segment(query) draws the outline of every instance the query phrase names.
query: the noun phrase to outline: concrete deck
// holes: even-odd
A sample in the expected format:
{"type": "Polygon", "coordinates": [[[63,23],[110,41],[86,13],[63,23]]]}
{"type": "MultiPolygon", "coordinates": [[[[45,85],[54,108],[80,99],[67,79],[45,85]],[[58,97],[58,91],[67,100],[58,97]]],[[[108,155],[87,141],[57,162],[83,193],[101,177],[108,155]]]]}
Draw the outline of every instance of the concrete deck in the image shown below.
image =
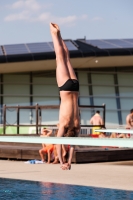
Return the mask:
{"type": "Polygon", "coordinates": [[[133,190],[133,161],[114,162],[102,163],[77,164],[72,164],[72,169],[70,170],[64,171],[60,169],[60,165],[58,164],[55,165],[51,164],[25,164],[24,161],[18,161],[0,160],[0,177],[3,178],[9,178],[16,179],[29,180],[45,182],[60,183],[77,185],[90,186],[118,189],[127,190],[133,190]]]}

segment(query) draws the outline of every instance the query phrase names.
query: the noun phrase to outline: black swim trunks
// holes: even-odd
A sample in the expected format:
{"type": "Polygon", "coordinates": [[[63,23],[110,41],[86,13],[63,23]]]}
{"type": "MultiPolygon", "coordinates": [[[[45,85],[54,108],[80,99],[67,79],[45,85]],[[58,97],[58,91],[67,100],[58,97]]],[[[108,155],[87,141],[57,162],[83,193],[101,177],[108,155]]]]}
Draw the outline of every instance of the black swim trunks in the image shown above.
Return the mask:
{"type": "Polygon", "coordinates": [[[59,86],[59,91],[79,91],[79,84],[78,80],[74,79],[68,79],[64,84],[64,86],[63,84],[60,88],[59,86]]]}

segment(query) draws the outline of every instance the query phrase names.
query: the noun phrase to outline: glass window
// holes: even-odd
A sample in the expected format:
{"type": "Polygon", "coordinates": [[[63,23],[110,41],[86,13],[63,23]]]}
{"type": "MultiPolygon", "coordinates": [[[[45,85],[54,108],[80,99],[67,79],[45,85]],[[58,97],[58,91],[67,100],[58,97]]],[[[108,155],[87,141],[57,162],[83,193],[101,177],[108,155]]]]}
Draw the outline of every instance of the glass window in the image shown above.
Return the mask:
{"type": "Polygon", "coordinates": [[[133,108],[133,99],[131,98],[122,98],[120,99],[121,103],[121,109],[124,110],[128,110],[126,111],[130,110],[129,111],[133,108]]]}
{"type": "Polygon", "coordinates": [[[25,75],[26,74],[4,74],[3,79],[4,82],[7,83],[5,82],[16,83],[20,83],[18,84],[22,83],[29,84],[29,74],[25,75]]]}
{"type": "Polygon", "coordinates": [[[121,108],[122,112],[121,110],[123,123],[124,125],[126,121],[126,117],[127,115],[133,107],[133,89],[131,88],[129,88],[125,87],[127,88],[121,87],[119,87],[120,94],[120,98],[121,108]]]}
{"type": "Polygon", "coordinates": [[[116,105],[116,99],[114,98],[94,98],[94,105],[101,105],[105,104],[106,106],[106,122],[105,120],[106,125],[109,124],[119,124],[118,119],[118,115],[116,105]]]}
{"type": "MultiPolygon", "coordinates": [[[[12,125],[17,124],[17,109],[15,108],[7,108],[6,111],[6,122],[8,125],[12,125]]],[[[19,116],[19,123],[22,124],[29,124],[30,122],[30,115],[29,117],[30,110],[27,109],[23,110],[25,109],[20,109],[19,116]]]]}
{"type": "Polygon", "coordinates": [[[78,72],[79,86],[80,84],[79,91],[79,104],[82,105],[90,105],[89,89],[88,82],[88,76],[86,72],[78,72]]]}
{"type": "Polygon", "coordinates": [[[45,96],[47,97],[34,97],[33,100],[33,105],[37,104],[42,105],[59,105],[59,98],[53,97],[49,97],[45,96]]]}
{"type": "Polygon", "coordinates": [[[119,93],[121,97],[133,97],[133,87],[125,87],[119,86],[119,93]]]}
{"type": "MultiPolygon", "coordinates": [[[[113,75],[109,75],[105,74],[104,75],[100,74],[101,75],[96,74],[92,74],[92,80],[93,84],[98,84],[98,86],[92,86],[93,90],[94,100],[94,105],[101,105],[105,104],[106,106],[107,111],[108,109],[112,109],[116,110],[117,108],[115,94],[115,87],[113,86],[99,86],[99,84],[109,85],[114,83],[113,80],[113,75]]],[[[117,114],[117,110],[116,112],[116,117],[114,118],[118,118],[117,114]]],[[[117,120],[118,122],[118,119],[117,120]]]]}
{"type": "Polygon", "coordinates": [[[113,74],[93,74],[91,75],[92,79],[92,84],[97,85],[101,85],[99,84],[104,85],[114,85],[114,78],[113,74]]]}
{"type": "MultiPolygon", "coordinates": [[[[33,105],[37,104],[42,105],[59,105],[60,103],[59,96],[59,92],[55,76],[53,77],[52,78],[49,74],[48,77],[44,76],[40,77],[33,76],[33,105]]],[[[59,119],[59,109],[42,109],[42,113],[41,118],[43,124],[57,124],[59,119]]],[[[32,118],[34,118],[33,120],[34,122],[35,117],[32,118]]]]}
{"type": "Polygon", "coordinates": [[[7,84],[9,85],[4,84],[3,88],[4,92],[4,95],[12,95],[10,96],[14,95],[18,96],[23,95],[28,95],[29,97],[30,92],[29,85],[22,85],[15,83],[17,84],[7,84]]]}
{"type": "Polygon", "coordinates": [[[81,85],[79,89],[79,92],[80,96],[89,96],[89,87],[87,86],[83,86],[81,85]]]}
{"type": "Polygon", "coordinates": [[[49,75],[47,76],[43,76],[39,75],[39,77],[38,77],[34,75],[33,76],[33,84],[38,84],[45,85],[43,84],[50,85],[54,85],[58,88],[56,80],[56,77],[50,77],[49,75]]]}
{"type": "Polygon", "coordinates": [[[117,106],[116,102],[115,87],[113,86],[114,84],[114,75],[112,74],[92,74],[92,82],[94,85],[93,87],[92,85],[94,98],[94,105],[101,105],[105,104],[106,106],[106,110],[105,125],[108,126],[113,126],[119,124],[118,119],[117,106]],[[106,85],[104,86],[100,86],[100,84],[102,85],[106,85]],[[96,85],[98,86],[95,86],[96,85]]]}
{"type": "Polygon", "coordinates": [[[20,116],[20,124],[30,124],[31,120],[30,116],[31,117],[30,115],[30,111],[32,110],[28,109],[20,109],[20,114],[19,112],[20,116]]]}
{"type": "Polygon", "coordinates": [[[123,125],[127,126],[126,125],[126,118],[128,114],[129,114],[131,109],[125,111],[123,110],[121,111],[122,115],[123,125]]]}
{"type": "Polygon", "coordinates": [[[122,98],[120,99],[121,103],[121,107],[122,111],[121,110],[122,116],[123,124],[126,124],[126,117],[130,112],[130,111],[133,107],[133,99],[131,98],[122,98]]]}
{"type": "Polygon", "coordinates": [[[52,96],[50,97],[54,96],[58,96],[56,97],[59,98],[59,94],[58,87],[55,85],[45,85],[41,84],[43,85],[33,85],[33,95],[50,96],[48,97],[52,96]]]}
{"type": "Polygon", "coordinates": [[[79,89],[79,96],[80,94],[79,99],[80,105],[90,105],[89,91],[89,87],[87,86],[83,86],[81,85],[79,89]]]}
{"type": "Polygon", "coordinates": [[[30,105],[29,98],[30,97],[3,97],[4,104],[8,105],[9,106],[18,106],[16,105],[26,106],[30,105]]]}
{"type": "Polygon", "coordinates": [[[110,111],[108,111],[107,109],[106,113],[105,122],[105,126],[109,126],[107,127],[112,126],[110,127],[118,126],[119,123],[118,120],[117,112],[115,111],[108,110],[110,111]]]}
{"type": "Polygon", "coordinates": [[[118,84],[120,85],[129,86],[133,86],[133,73],[128,74],[130,73],[118,73],[118,84]]]}
{"type": "Polygon", "coordinates": [[[106,105],[106,109],[109,110],[111,109],[116,110],[117,109],[116,106],[116,99],[114,98],[107,98],[101,97],[97,98],[99,97],[96,98],[95,96],[94,101],[94,105],[101,105],[105,104],[106,105]]]}
{"type": "Polygon", "coordinates": [[[46,105],[59,105],[59,93],[55,77],[33,77],[33,104],[46,105]]]}
{"type": "MultiPolygon", "coordinates": [[[[57,125],[55,124],[59,123],[59,109],[41,109],[41,117],[39,117],[39,124],[50,125],[50,124],[53,125],[57,125]]],[[[36,122],[36,113],[34,109],[32,112],[32,121],[34,125],[36,122]]]]}
{"type": "Polygon", "coordinates": [[[78,72],[78,77],[79,83],[80,85],[85,84],[89,85],[88,84],[88,73],[86,72],[78,72]]]}
{"type": "Polygon", "coordinates": [[[124,125],[126,125],[126,117],[130,112],[130,111],[133,107],[133,73],[118,73],[118,80],[119,86],[120,100],[121,106],[122,120],[124,125]]]}
{"type": "Polygon", "coordinates": [[[33,104],[46,105],[59,105],[59,94],[58,90],[56,86],[46,85],[48,86],[44,85],[34,85],[33,88],[33,104]]]}
{"type": "MultiPolygon", "coordinates": [[[[16,105],[26,106],[30,105],[29,100],[29,98],[27,97],[4,97],[3,100],[4,100],[4,104],[6,104],[8,106],[18,106],[16,105]]],[[[7,123],[12,124],[14,124],[17,120],[17,109],[12,108],[12,110],[10,107],[8,110],[7,108],[6,117],[7,123]]],[[[27,109],[25,110],[20,110],[20,124],[23,123],[29,123],[30,121],[29,114],[29,110],[27,109]]]]}
{"type": "MultiPolygon", "coordinates": [[[[4,81],[3,88],[3,104],[5,104],[8,106],[18,106],[16,105],[22,106],[26,106],[30,105],[30,96],[29,98],[30,88],[29,83],[30,77],[27,73],[27,75],[23,74],[4,74],[3,77],[3,83],[4,81]]],[[[17,109],[10,109],[10,108],[6,110],[6,116],[7,124],[16,124],[17,120],[17,109]]],[[[29,117],[29,110],[20,110],[20,124],[23,123],[28,123],[30,122],[29,117]]]]}
{"type": "Polygon", "coordinates": [[[90,125],[89,120],[90,122],[91,116],[91,110],[86,108],[87,109],[84,109],[80,108],[80,115],[81,121],[81,125],[90,125]]]}
{"type": "Polygon", "coordinates": [[[82,105],[90,105],[90,98],[88,97],[79,97],[79,104],[82,105]]]}
{"type": "Polygon", "coordinates": [[[94,97],[97,96],[101,97],[102,95],[104,98],[109,97],[115,97],[115,87],[111,87],[97,86],[93,86],[93,93],[94,97]],[[107,97],[104,97],[105,96],[107,97]]]}
{"type": "Polygon", "coordinates": [[[42,124],[47,124],[45,125],[50,124],[54,125],[58,123],[59,123],[59,108],[58,110],[56,109],[48,109],[44,110],[43,108],[42,113],[42,124]]]}

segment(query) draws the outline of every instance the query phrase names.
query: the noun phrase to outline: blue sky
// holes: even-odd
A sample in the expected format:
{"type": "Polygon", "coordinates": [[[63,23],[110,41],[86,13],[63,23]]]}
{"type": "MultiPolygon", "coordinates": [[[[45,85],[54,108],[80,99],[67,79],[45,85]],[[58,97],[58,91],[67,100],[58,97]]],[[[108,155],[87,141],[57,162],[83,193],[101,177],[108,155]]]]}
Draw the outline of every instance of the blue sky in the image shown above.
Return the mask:
{"type": "Polygon", "coordinates": [[[38,42],[47,42],[52,41],[51,36],[49,30],[49,24],[51,21],[59,24],[64,39],[77,39],[86,37],[88,39],[120,39],[133,38],[133,0],[73,0],[5,0],[1,0],[0,5],[0,45],[7,44],[27,43],[38,42]]]}

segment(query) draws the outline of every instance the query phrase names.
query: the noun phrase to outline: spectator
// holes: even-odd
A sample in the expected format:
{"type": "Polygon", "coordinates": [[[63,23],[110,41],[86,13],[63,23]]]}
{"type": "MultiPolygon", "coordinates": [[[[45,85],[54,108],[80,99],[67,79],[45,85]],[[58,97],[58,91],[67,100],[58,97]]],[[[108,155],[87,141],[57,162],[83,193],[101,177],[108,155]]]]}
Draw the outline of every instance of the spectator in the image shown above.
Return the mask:
{"type": "MultiPolygon", "coordinates": [[[[48,165],[50,163],[51,155],[54,149],[54,145],[52,144],[42,144],[42,146],[43,148],[39,150],[39,152],[42,162],[46,162],[44,158],[44,154],[47,154],[47,159],[48,157],[47,161],[48,165]]],[[[51,130],[44,128],[43,127],[41,137],[48,137],[52,134],[52,130],[51,130]]]]}
{"type": "Polygon", "coordinates": [[[100,117],[100,112],[98,109],[95,114],[90,120],[90,124],[94,125],[94,127],[92,129],[92,137],[99,137],[97,136],[101,133],[99,132],[95,132],[96,129],[101,129],[101,127],[103,124],[103,120],[101,116],[100,117]]]}
{"type": "Polygon", "coordinates": [[[133,127],[133,109],[131,109],[129,114],[127,115],[126,120],[126,128],[132,129],[133,127]]]}
{"type": "MultiPolygon", "coordinates": [[[[107,137],[106,132],[100,132],[99,137],[100,138],[125,138],[129,137],[125,134],[121,133],[114,133],[116,132],[110,133],[112,134],[108,136],[107,137]]],[[[107,128],[103,128],[101,129],[105,129],[107,128]]]]}
{"type": "MultiPolygon", "coordinates": [[[[126,129],[133,129],[133,109],[131,109],[129,114],[127,115],[126,120],[126,129]]],[[[130,134],[127,134],[128,137],[130,137],[130,134]]]]}

